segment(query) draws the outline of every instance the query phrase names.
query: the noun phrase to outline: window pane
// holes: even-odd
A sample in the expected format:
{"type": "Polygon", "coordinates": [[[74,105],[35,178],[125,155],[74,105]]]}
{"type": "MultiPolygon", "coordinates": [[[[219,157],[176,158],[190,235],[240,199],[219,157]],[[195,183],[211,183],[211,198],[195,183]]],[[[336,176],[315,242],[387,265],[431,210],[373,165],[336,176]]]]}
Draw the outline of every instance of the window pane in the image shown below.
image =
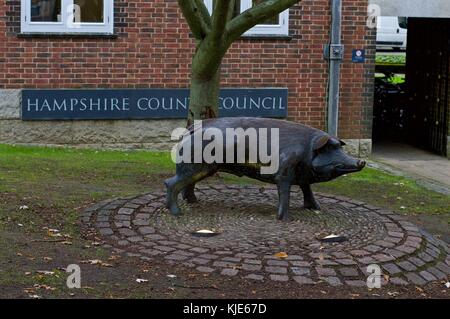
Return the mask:
{"type": "Polygon", "coordinates": [[[61,21],[61,0],[31,0],[31,22],[57,22],[61,21]]]}
{"type": "MultiPolygon", "coordinates": [[[[279,23],[279,15],[273,16],[275,17],[270,18],[261,24],[274,25],[278,25],[279,23]]],[[[267,0],[252,0],[253,6],[257,5],[267,0]]]]}
{"type": "Polygon", "coordinates": [[[104,4],[104,0],[74,0],[74,5],[79,7],[80,17],[77,18],[77,14],[78,10],[75,8],[75,22],[101,23],[104,22],[103,11],[104,4]]]}

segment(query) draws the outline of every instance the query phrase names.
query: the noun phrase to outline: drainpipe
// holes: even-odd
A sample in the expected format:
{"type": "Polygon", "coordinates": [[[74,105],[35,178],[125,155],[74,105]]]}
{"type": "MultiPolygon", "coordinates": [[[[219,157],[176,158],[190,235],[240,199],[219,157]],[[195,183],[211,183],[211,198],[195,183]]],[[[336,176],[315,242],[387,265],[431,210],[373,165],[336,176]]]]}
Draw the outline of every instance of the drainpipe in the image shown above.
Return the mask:
{"type": "Polygon", "coordinates": [[[331,0],[331,39],[330,43],[326,48],[325,53],[326,57],[329,61],[329,75],[328,98],[328,126],[327,124],[328,133],[333,136],[337,136],[338,129],[339,109],[340,81],[340,70],[341,62],[343,59],[343,54],[344,48],[341,42],[342,6],[342,0],[331,0]]]}

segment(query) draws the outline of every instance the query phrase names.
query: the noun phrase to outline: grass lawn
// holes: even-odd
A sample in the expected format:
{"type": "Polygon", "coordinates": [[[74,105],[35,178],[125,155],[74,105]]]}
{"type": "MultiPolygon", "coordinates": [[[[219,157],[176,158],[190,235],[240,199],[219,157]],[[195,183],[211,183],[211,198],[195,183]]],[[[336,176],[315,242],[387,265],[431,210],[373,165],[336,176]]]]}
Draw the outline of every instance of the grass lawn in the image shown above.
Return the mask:
{"type": "MultiPolygon", "coordinates": [[[[78,221],[79,212],[90,203],[114,197],[136,195],[156,189],[163,189],[162,181],[173,173],[174,167],[168,153],[136,151],[128,152],[14,146],[0,145],[0,243],[0,297],[26,297],[35,295],[57,297],[154,297],[165,298],[202,297],[202,292],[185,289],[173,289],[173,282],[164,275],[166,266],[157,264],[147,265],[117,256],[81,235],[78,221]],[[65,274],[62,269],[73,263],[85,263],[97,259],[113,266],[87,265],[83,279],[90,284],[77,292],[65,288],[65,274]],[[152,275],[152,289],[138,284],[134,280],[145,274],[152,275]],[[57,229],[61,237],[57,237],[51,229],[57,229]],[[29,209],[19,209],[25,205],[29,209]]],[[[450,197],[426,190],[411,180],[368,168],[360,173],[342,177],[335,181],[314,186],[316,191],[344,195],[376,205],[392,209],[399,213],[408,215],[416,221],[421,221],[424,227],[437,235],[448,236],[450,221],[450,197]]],[[[250,180],[222,174],[210,179],[208,183],[254,183],[250,180]]],[[[231,296],[238,297],[244,288],[235,289],[231,282],[227,289],[206,293],[222,297],[231,296]]],[[[191,273],[191,282],[210,280],[191,273]]]]}
{"type": "Polygon", "coordinates": [[[397,54],[387,53],[377,52],[376,57],[376,65],[380,65],[384,66],[389,65],[402,66],[406,65],[406,53],[401,54],[397,54]]]}
{"type": "MultiPolygon", "coordinates": [[[[394,84],[401,84],[405,83],[406,79],[405,78],[405,74],[396,74],[391,77],[387,79],[389,83],[394,84]]],[[[381,78],[381,79],[385,77],[385,75],[380,73],[376,73],[375,76],[377,78],[381,78]]]]}

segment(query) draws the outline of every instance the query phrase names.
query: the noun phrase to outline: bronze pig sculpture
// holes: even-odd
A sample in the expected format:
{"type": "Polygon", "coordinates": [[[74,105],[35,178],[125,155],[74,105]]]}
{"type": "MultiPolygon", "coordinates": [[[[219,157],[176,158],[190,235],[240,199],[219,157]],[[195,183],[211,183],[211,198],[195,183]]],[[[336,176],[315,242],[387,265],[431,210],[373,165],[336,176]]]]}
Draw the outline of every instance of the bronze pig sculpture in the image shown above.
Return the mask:
{"type": "MultiPolygon", "coordinates": [[[[201,131],[205,132],[209,129],[225,133],[228,129],[253,129],[260,133],[259,129],[277,130],[278,142],[268,138],[266,144],[268,150],[278,147],[278,169],[274,172],[267,174],[262,172],[261,168],[263,165],[258,157],[256,162],[250,162],[248,158],[250,147],[254,146],[248,138],[242,139],[234,138],[232,143],[235,152],[244,142],[245,154],[245,160],[240,162],[230,161],[207,163],[203,160],[199,162],[178,162],[176,166],[176,175],[166,180],[165,184],[167,188],[167,207],[174,216],[181,213],[177,202],[179,193],[182,192],[183,197],[189,204],[197,201],[194,191],[196,183],[218,172],[224,172],[239,176],[245,176],[265,182],[277,185],[279,198],[278,209],[278,220],[287,220],[291,189],[292,185],[299,185],[303,193],[304,208],[319,210],[320,206],[315,200],[310,184],[329,181],[342,175],[359,171],[364,168],[366,162],[354,158],[346,154],[342,148],[344,142],[320,130],[304,125],[283,120],[240,117],[235,118],[221,118],[202,121],[201,131]]],[[[190,148],[194,151],[194,137],[196,129],[191,125],[181,142],[189,142],[190,148]]],[[[214,138],[207,141],[202,141],[200,147],[203,151],[214,138]]],[[[236,160],[236,151],[232,159],[236,160]]],[[[195,157],[191,151],[189,156],[195,157]]],[[[262,138],[259,133],[257,138],[262,138]]],[[[223,152],[228,152],[224,147],[223,152]]]]}

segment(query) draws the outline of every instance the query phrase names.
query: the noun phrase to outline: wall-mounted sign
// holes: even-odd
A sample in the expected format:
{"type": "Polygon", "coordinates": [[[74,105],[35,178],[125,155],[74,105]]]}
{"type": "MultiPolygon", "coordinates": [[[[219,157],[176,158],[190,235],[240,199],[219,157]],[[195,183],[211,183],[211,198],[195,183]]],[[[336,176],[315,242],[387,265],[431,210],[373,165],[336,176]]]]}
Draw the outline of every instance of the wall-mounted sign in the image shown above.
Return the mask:
{"type": "MultiPolygon", "coordinates": [[[[189,101],[189,89],[95,89],[91,90],[62,89],[58,90],[22,90],[22,120],[103,120],[138,119],[179,119],[186,118],[189,101]]],[[[284,88],[263,88],[261,89],[222,89],[220,95],[219,116],[226,117],[245,116],[282,118],[287,116],[287,106],[288,90],[284,88]]]]}
{"type": "Polygon", "coordinates": [[[364,63],[366,59],[365,52],[365,50],[361,49],[353,49],[352,52],[352,62],[355,63],[364,63]]]}

